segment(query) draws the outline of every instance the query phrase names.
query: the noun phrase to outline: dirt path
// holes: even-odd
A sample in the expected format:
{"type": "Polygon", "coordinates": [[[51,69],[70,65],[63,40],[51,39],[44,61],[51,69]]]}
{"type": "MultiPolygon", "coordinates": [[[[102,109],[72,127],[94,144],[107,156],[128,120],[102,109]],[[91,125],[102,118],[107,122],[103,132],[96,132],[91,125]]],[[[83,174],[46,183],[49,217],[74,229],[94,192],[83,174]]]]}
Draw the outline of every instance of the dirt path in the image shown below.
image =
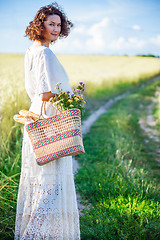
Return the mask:
{"type": "MultiPolygon", "coordinates": [[[[140,89],[142,89],[144,88],[153,82],[157,81],[160,79],[160,75],[159,75],[155,77],[150,79],[150,80],[145,83],[142,84],[138,87],[136,87],[124,93],[113,98],[108,101],[96,111],[91,114],[87,119],[82,122],[82,132],[83,136],[89,132],[90,128],[93,124],[102,114],[107,112],[110,107],[115,103],[122,99],[128,95],[140,89]]],[[[74,175],[75,175],[80,167],[80,165],[77,160],[73,157],[73,162],[72,160],[73,166],[73,171],[74,175]]],[[[86,209],[86,206],[83,206],[81,203],[81,197],[79,193],[76,193],[77,197],[78,206],[79,212],[85,207],[86,209]]],[[[151,120],[151,117],[150,118],[151,120]]],[[[89,208],[89,205],[88,206],[89,208]]]]}

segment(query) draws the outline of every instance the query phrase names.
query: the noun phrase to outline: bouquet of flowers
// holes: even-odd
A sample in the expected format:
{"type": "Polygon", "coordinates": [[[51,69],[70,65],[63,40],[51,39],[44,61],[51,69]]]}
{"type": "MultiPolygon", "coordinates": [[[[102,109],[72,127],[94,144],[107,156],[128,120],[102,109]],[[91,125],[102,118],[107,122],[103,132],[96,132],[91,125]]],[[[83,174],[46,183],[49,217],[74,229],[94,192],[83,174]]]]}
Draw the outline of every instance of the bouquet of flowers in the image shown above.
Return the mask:
{"type": "Polygon", "coordinates": [[[84,106],[86,102],[84,100],[83,93],[85,90],[84,86],[86,85],[82,82],[79,82],[79,84],[77,88],[75,89],[73,89],[73,93],[70,97],[70,92],[63,92],[61,88],[60,87],[61,83],[56,84],[56,89],[57,89],[59,94],[54,97],[50,98],[50,100],[57,108],[60,112],[71,109],[76,108],[80,109],[82,111],[84,110],[84,106]]]}

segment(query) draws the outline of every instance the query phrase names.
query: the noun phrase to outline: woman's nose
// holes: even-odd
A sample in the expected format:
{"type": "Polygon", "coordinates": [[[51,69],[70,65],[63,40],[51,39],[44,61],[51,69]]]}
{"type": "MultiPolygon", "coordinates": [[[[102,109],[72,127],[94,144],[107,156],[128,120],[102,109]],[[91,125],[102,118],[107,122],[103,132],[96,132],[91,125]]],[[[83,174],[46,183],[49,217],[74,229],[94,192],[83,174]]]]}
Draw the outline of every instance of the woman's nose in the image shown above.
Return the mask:
{"type": "Polygon", "coordinates": [[[59,31],[59,27],[58,26],[54,26],[54,31],[58,32],[59,31]]]}

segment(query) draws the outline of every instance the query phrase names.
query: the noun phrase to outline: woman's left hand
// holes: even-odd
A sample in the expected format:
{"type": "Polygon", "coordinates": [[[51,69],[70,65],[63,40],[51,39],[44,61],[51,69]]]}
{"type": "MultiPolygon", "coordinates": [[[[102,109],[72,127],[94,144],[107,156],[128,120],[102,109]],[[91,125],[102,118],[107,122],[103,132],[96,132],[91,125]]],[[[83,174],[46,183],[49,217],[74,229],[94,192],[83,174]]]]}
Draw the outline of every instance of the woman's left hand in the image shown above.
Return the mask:
{"type": "Polygon", "coordinates": [[[54,97],[58,94],[55,94],[50,91],[51,92],[47,92],[39,94],[40,97],[42,101],[50,101],[48,100],[52,97],[54,97]]]}

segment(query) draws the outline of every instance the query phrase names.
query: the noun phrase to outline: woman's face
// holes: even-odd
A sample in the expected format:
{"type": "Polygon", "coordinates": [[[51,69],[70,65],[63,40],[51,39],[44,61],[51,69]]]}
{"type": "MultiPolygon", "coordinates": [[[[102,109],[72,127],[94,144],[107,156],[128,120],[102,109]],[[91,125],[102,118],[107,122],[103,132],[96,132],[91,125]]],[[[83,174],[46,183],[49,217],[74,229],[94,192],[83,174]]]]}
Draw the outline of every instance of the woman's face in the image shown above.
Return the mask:
{"type": "Polygon", "coordinates": [[[61,20],[60,16],[59,16],[55,14],[54,15],[50,15],[48,16],[46,21],[44,21],[44,25],[45,29],[43,35],[43,36],[45,40],[45,42],[50,43],[52,41],[56,41],[60,33],[61,29],[61,20]]]}

